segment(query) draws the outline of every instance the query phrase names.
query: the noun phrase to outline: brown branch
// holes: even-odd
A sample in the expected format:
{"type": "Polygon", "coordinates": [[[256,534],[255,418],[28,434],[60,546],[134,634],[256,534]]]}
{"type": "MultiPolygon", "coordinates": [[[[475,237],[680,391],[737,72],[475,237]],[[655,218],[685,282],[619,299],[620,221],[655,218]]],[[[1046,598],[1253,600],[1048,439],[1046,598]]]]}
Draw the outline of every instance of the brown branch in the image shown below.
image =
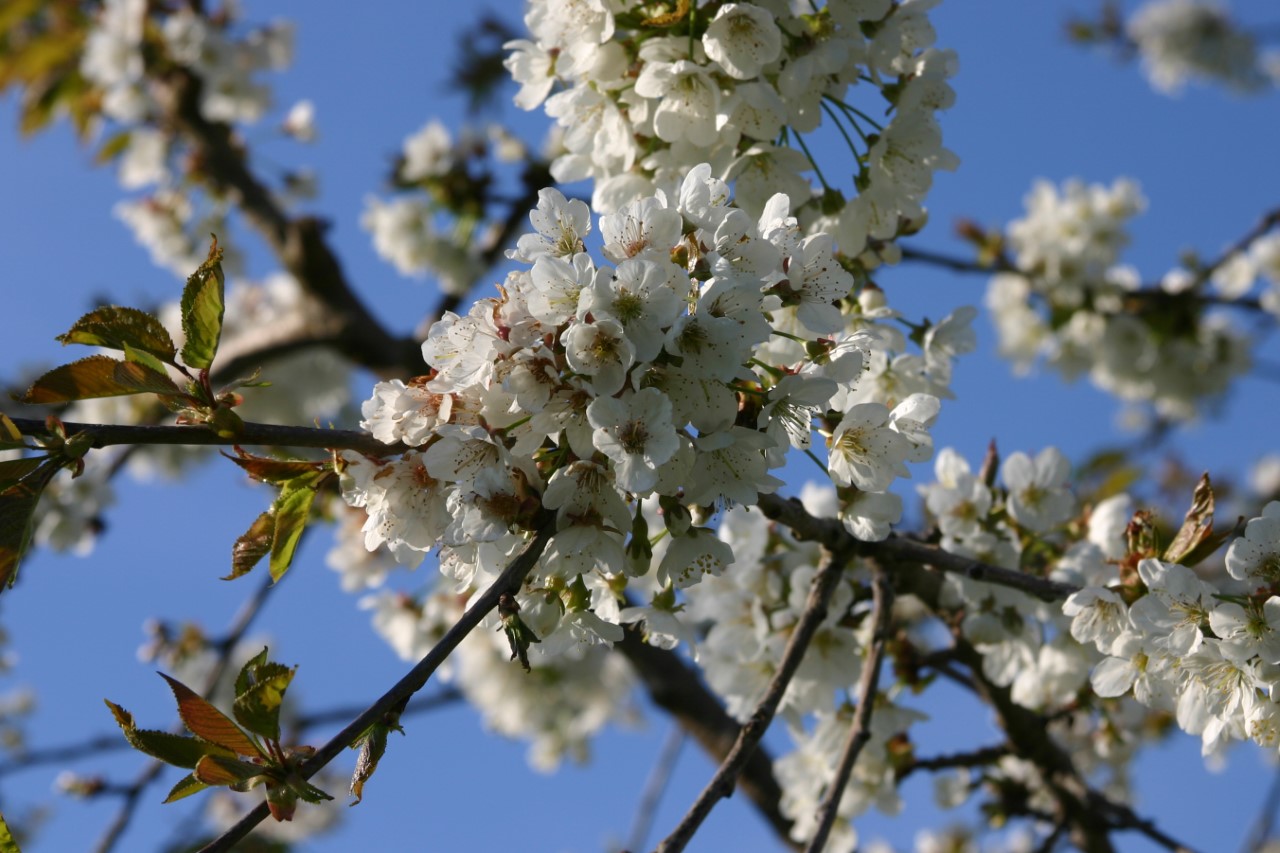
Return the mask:
{"type": "Polygon", "coordinates": [[[893,591],[884,569],[874,564],[872,584],[873,603],[871,617],[872,633],[857,693],[858,706],[840,756],[834,776],[819,807],[817,827],[806,848],[806,853],[822,853],[838,813],[839,805],[858,756],[871,737],[870,726],[892,613],[893,591]]]}
{"type": "MultiPolygon", "coordinates": [[[[640,631],[633,625],[627,625],[623,640],[613,647],[625,656],[644,686],[652,701],[673,717],[683,730],[697,742],[704,752],[718,762],[723,761],[731,751],[741,728],[704,684],[697,673],[672,651],[651,646],[642,639],[640,631]]],[[[748,758],[738,782],[739,787],[780,840],[797,851],[800,846],[790,839],[792,823],[779,809],[783,791],[773,774],[773,760],[765,747],[759,745],[748,758]]]]}
{"type": "Polygon", "coordinates": [[[1110,799],[1096,791],[1089,790],[1089,803],[1108,819],[1112,828],[1120,830],[1135,830],[1173,853],[1195,853],[1194,849],[1158,829],[1153,822],[1138,815],[1128,806],[1110,799]]]}
{"type": "Polygon", "coordinates": [[[852,537],[836,519],[819,519],[809,514],[798,500],[782,498],[776,495],[760,495],[758,506],[767,517],[788,527],[802,538],[819,542],[829,549],[850,548],[860,555],[924,566],[943,572],[961,575],[970,579],[1010,587],[1047,601],[1064,599],[1079,589],[1075,586],[996,566],[945,551],[939,548],[896,535],[880,542],[861,542],[852,537]]]}
{"type": "MultiPolygon", "coordinates": [[[[388,445],[363,432],[350,430],[338,430],[253,423],[245,423],[243,429],[234,436],[225,437],[202,425],[172,426],[132,425],[107,425],[64,422],[67,435],[86,434],[91,437],[91,447],[100,448],[115,445],[269,446],[351,450],[373,456],[386,456],[404,452],[409,448],[402,444],[388,445]]],[[[13,422],[22,434],[38,438],[49,434],[45,421],[14,417],[13,422]]]]}
{"type": "MultiPolygon", "coordinates": [[[[471,602],[469,607],[440,640],[408,673],[318,750],[315,755],[300,766],[297,773],[304,779],[310,778],[350,746],[352,742],[371,726],[384,719],[399,706],[403,707],[470,632],[496,607],[501,596],[516,592],[540,557],[554,530],[554,513],[540,516],[538,531],[535,536],[486,590],[471,602]]],[[[265,800],[248,813],[236,824],[216,839],[201,849],[201,853],[221,853],[232,849],[234,845],[247,836],[269,813],[265,800]]]]}
{"type": "Polygon", "coordinates": [[[900,781],[918,771],[934,771],[946,769],[979,767],[989,765],[1010,754],[1009,746],[1003,744],[995,746],[987,747],[967,752],[943,755],[922,759],[914,759],[896,769],[896,778],[900,781]]]}
{"type": "Polygon", "coordinates": [[[777,669],[757,707],[739,733],[734,744],[709,783],[672,833],[657,846],[658,853],[678,853],[683,850],[718,801],[731,795],[744,767],[767,730],[793,676],[798,669],[810,642],[828,613],[827,605],[853,553],[849,547],[831,550],[825,564],[815,575],[805,608],[788,641],[777,669]]]}

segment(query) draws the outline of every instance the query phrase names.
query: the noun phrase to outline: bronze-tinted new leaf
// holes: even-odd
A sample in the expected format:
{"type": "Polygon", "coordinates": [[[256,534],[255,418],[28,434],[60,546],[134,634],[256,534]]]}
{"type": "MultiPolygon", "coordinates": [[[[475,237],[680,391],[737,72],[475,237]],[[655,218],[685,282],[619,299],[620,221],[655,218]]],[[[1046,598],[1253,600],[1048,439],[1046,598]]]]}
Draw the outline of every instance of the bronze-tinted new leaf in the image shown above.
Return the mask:
{"type": "Polygon", "coordinates": [[[181,354],[182,360],[187,366],[204,370],[211,366],[217,351],[221,334],[224,310],[224,277],[220,262],[222,255],[215,236],[212,242],[207,259],[188,279],[181,299],[180,308],[185,339],[181,354]]]}
{"type": "Polygon", "coordinates": [[[179,714],[183,722],[192,733],[209,742],[239,755],[265,757],[257,745],[229,718],[215,707],[182,683],[161,673],[170,686],[177,701],[179,714]]]}
{"type": "Polygon", "coordinates": [[[360,750],[350,785],[350,793],[355,799],[350,805],[361,803],[364,784],[371,778],[385,752],[389,727],[382,724],[375,724],[358,741],[360,750]]]}
{"type": "Polygon", "coordinates": [[[1208,474],[1204,473],[1194,489],[1192,504],[1185,515],[1184,522],[1173,540],[1165,550],[1163,556],[1164,561],[1189,564],[1188,559],[1196,552],[1200,545],[1210,538],[1213,531],[1214,497],[1208,474]]]}
{"type": "Polygon", "coordinates": [[[221,754],[227,757],[233,757],[231,752],[206,741],[162,731],[138,729],[132,715],[120,706],[107,700],[103,700],[112,712],[130,745],[145,754],[177,767],[194,768],[202,757],[209,754],[221,754]]]}
{"type": "Polygon", "coordinates": [[[116,306],[103,306],[82,316],[69,331],[56,339],[65,344],[77,343],[124,351],[129,347],[146,353],[165,363],[174,364],[176,355],[176,348],[168,332],[156,317],[138,309],[116,306]]]}
{"type": "Polygon", "coordinates": [[[262,767],[224,756],[211,754],[202,757],[193,771],[192,776],[198,781],[208,786],[225,786],[239,784],[262,774],[262,767]]]}
{"type": "Polygon", "coordinates": [[[243,469],[252,478],[258,481],[277,484],[322,471],[331,466],[331,463],[300,460],[284,460],[254,455],[237,446],[235,456],[226,453],[222,454],[243,469]]]}
{"type": "Polygon", "coordinates": [[[34,404],[64,403],[84,399],[128,395],[151,392],[166,395],[179,395],[183,393],[168,376],[140,363],[123,361],[103,355],[96,355],[53,369],[37,379],[23,398],[23,402],[34,404]]]}
{"type": "Polygon", "coordinates": [[[271,550],[275,527],[275,515],[269,510],[260,514],[245,533],[236,539],[232,549],[232,572],[221,579],[230,580],[246,575],[271,550]]]}

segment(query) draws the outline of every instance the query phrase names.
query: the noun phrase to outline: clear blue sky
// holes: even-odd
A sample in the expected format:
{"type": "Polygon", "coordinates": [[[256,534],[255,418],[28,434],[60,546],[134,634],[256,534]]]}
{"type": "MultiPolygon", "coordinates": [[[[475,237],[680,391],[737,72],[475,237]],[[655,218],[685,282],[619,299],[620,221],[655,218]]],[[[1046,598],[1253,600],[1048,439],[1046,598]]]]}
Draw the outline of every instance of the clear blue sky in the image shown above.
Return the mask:
{"type": "MultiPolygon", "coordinates": [[[[1278,96],[1247,99],[1196,88],[1173,100],[1153,93],[1135,69],[1066,45],[1061,26],[1069,11],[1092,11],[1091,0],[1028,2],[949,0],[933,17],[943,46],[959,50],[958,104],[942,118],[946,143],[963,161],[958,173],[940,175],[929,202],[933,223],[916,245],[960,253],[948,227],[960,215],[996,226],[1020,214],[1023,197],[1036,177],[1107,182],[1124,174],[1140,180],[1151,207],[1137,222],[1129,258],[1151,281],[1173,265],[1180,250],[1193,246],[1211,257],[1280,200],[1278,96]]],[[[269,499],[225,465],[207,467],[183,484],[122,484],[107,534],[87,560],[38,553],[24,566],[21,586],[0,598],[0,619],[22,659],[0,688],[31,682],[39,691],[40,709],[28,728],[33,746],[53,745],[113,728],[102,697],[123,703],[147,726],[168,726],[173,708],[164,684],[135,657],[144,618],[195,618],[217,634],[256,581],[222,582],[231,543],[269,499]]],[[[320,141],[307,149],[277,144],[260,149],[279,162],[316,167],[322,191],[313,208],[333,221],[332,239],[352,279],[389,325],[406,332],[435,299],[429,285],[401,279],[377,259],[358,221],[366,194],[380,191],[387,164],[405,137],[434,115],[456,127],[464,104],[443,90],[457,35],[473,11],[487,7],[518,21],[515,0],[466,5],[383,2],[353,13],[346,3],[268,4],[247,0],[250,21],[286,12],[299,23],[295,67],[273,81],[282,108],[305,96],[317,102],[320,141]]],[[[646,730],[602,737],[593,765],[544,778],[526,769],[523,746],[485,736],[474,713],[461,707],[412,720],[340,831],[304,849],[592,851],[623,835],[668,723],[654,712],[646,730]]],[[[6,376],[20,364],[71,358],[54,340],[101,293],[123,304],[176,297],[181,284],[152,264],[110,210],[121,195],[111,171],[95,168],[64,126],[30,140],[17,138],[12,98],[0,103],[0,274],[4,297],[0,326],[6,376]]],[[[322,563],[328,536],[313,536],[257,626],[275,637],[273,656],[300,666],[293,689],[307,710],[371,700],[407,668],[369,630],[368,619],[322,563]]],[[[1067,387],[1050,375],[1018,380],[994,355],[994,338],[984,320],[979,351],[958,364],[954,402],[945,407],[935,438],[975,459],[992,436],[1008,451],[1056,444],[1075,460],[1121,436],[1113,427],[1118,404],[1083,383],[1067,387]]],[[[1237,748],[1224,776],[1205,772],[1194,740],[1186,737],[1138,766],[1139,808],[1171,833],[1205,850],[1237,849],[1270,780],[1255,749],[1237,748]]],[[[1257,456],[1277,448],[1275,379],[1240,381],[1221,415],[1181,429],[1173,441],[1193,467],[1240,475],[1257,456]]],[[[911,266],[882,276],[892,304],[915,316],[940,317],[958,305],[981,303],[985,280],[950,276],[911,266]]],[[[87,804],[60,800],[34,851],[81,850],[92,846],[118,805],[108,799],[87,804]]],[[[719,806],[695,850],[777,850],[748,807],[735,799],[719,806]]],[[[993,741],[983,712],[930,701],[935,720],[920,730],[923,754],[993,741]]],[[[196,801],[161,808],[165,782],[148,793],[121,850],[149,850],[168,839],[196,801]]],[[[907,845],[918,827],[936,823],[927,784],[915,783],[899,821],[870,817],[858,823],[864,839],[882,835],[907,845]]],[[[668,830],[712,771],[695,749],[688,746],[655,830],[668,830]]],[[[0,805],[10,814],[47,798],[56,768],[0,780],[0,805]]],[[[125,782],[142,768],[141,757],[129,756],[77,766],[125,782]]],[[[1247,20],[1276,23],[1280,11],[1266,0],[1231,4],[1247,20]]],[[[512,111],[526,138],[541,139],[545,119],[512,111]]],[[[274,268],[250,245],[251,272],[263,276],[274,268]]],[[[1280,363],[1273,340],[1261,356],[1280,363]]],[[[1150,849],[1125,837],[1122,850],[1150,849]]]]}

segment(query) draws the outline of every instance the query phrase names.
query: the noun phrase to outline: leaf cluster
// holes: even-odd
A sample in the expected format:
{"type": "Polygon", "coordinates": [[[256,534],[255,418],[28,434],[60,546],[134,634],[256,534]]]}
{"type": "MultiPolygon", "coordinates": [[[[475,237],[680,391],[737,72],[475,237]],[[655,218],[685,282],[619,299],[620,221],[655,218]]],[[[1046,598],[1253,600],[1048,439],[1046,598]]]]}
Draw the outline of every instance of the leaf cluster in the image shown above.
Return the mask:
{"type": "Polygon", "coordinates": [[[333,798],[306,781],[298,767],[315,752],[310,747],[290,748],[282,745],[279,717],[285,694],[296,670],[269,660],[265,649],[245,663],[235,681],[234,720],[178,680],[163,674],[175,697],[180,718],[192,737],[163,731],[138,729],[132,715],[119,705],[104,699],[132,747],[161,761],[192,771],[172,788],[165,802],[174,802],[209,787],[226,787],[240,792],[261,786],[265,788],[267,803],[275,820],[291,820],[299,800],[316,803],[333,798]]]}

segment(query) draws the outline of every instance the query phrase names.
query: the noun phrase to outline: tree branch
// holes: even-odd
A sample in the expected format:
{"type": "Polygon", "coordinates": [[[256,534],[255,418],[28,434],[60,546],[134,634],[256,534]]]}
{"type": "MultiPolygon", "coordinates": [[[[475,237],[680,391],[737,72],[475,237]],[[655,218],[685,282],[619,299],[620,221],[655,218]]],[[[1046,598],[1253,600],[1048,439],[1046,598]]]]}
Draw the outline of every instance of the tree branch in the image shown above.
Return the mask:
{"type": "Polygon", "coordinates": [[[872,634],[860,680],[857,697],[858,706],[840,756],[834,776],[819,808],[817,827],[806,848],[806,853],[820,853],[825,848],[828,837],[838,814],[839,804],[859,754],[871,737],[870,726],[892,613],[893,591],[883,568],[876,564],[873,568],[872,590],[873,600],[871,616],[872,634]]]}
{"type": "MultiPolygon", "coordinates": [[[[470,606],[441,639],[406,675],[318,750],[315,755],[300,766],[297,773],[304,779],[310,778],[346,749],[354,740],[371,726],[384,719],[398,706],[402,706],[427,683],[430,677],[470,632],[496,607],[501,596],[518,590],[524,579],[537,562],[551,537],[554,529],[554,513],[544,513],[539,519],[538,531],[535,536],[486,590],[472,601],[470,606]]],[[[265,800],[218,838],[201,849],[201,853],[224,853],[249,834],[269,813],[265,800]]]]}
{"type": "Polygon", "coordinates": [[[762,698],[712,779],[676,828],[656,849],[661,853],[678,853],[683,850],[718,801],[731,795],[745,765],[767,730],[792,678],[799,667],[810,642],[827,615],[827,605],[853,552],[848,546],[831,550],[827,562],[815,575],[805,608],[788,640],[781,661],[762,698]]]}

